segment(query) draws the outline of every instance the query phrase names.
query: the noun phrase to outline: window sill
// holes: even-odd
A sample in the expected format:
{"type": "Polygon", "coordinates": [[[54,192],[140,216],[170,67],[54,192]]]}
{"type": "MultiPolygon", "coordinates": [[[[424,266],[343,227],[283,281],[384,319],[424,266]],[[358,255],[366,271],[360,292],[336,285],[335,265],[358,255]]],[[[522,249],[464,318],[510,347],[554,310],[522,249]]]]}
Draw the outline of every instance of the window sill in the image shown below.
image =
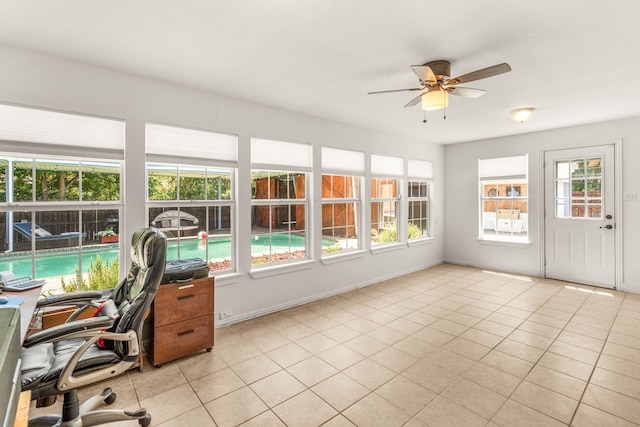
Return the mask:
{"type": "Polygon", "coordinates": [[[501,246],[509,247],[524,248],[528,247],[532,244],[531,243],[530,241],[524,242],[514,242],[494,240],[478,239],[477,239],[479,243],[484,245],[501,246]]]}
{"type": "Polygon", "coordinates": [[[286,273],[308,269],[316,262],[312,260],[306,260],[274,266],[262,267],[251,270],[249,273],[253,278],[260,278],[273,276],[286,273]]]}
{"type": "Polygon", "coordinates": [[[232,273],[226,273],[218,275],[212,275],[215,279],[215,286],[218,287],[230,285],[235,283],[238,278],[242,276],[242,274],[240,273],[234,272],[232,273]]]}
{"type": "Polygon", "coordinates": [[[435,239],[431,237],[427,238],[413,239],[407,242],[407,246],[411,247],[416,246],[424,245],[427,244],[431,244],[435,239]]]}
{"type": "Polygon", "coordinates": [[[393,251],[403,249],[401,248],[405,247],[405,243],[389,243],[391,244],[386,244],[378,246],[372,247],[370,250],[371,253],[374,254],[393,251]]]}
{"type": "Polygon", "coordinates": [[[321,263],[326,265],[331,264],[342,262],[363,257],[366,251],[361,250],[357,250],[342,254],[338,254],[334,255],[326,256],[321,259],[321,263]]]}

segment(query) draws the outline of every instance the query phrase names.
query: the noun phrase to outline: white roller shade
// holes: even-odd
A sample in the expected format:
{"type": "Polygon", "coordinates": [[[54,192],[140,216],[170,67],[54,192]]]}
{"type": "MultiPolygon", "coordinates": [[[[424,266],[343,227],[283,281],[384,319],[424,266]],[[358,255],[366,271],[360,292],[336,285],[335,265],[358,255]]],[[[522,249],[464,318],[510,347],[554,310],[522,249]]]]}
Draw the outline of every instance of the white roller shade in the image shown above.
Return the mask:
{"type": "Polygon", "coordinates": [[[375,177],[387,177],[391,176],[396,177],[402,177],[403,173],[403,159],[398,157],[393,157],[371,154],[371,174],[375,177]]]}
{"type": "Polygon", "coordinates": [[[322,147],[322,168],[324,173],[328,173],[363,176],[365,169],[365,160],[364,153],[355,151],[331,148],[327,147],[322,147]]]}
{"type": "Polygon", "coordinates": [[[295,143],[257,138],[251,138],[251,156],[252,168],[257,169],[285,170],[306,171],[308,172],[312,170],[312,146],[308,144],[295,143]]]}
{"type": "Polygon", "coordinates": [[[113,119],[96,117],[32,108],[0,104],[0,136],[1,140],[91,148],[124,151],[125,121],[113,119]]]}
{"type": "Polygon", "coordinates": [[[481,159],[479,161],[479,174],[480,180],[513,179],[523,179],[527,177],[527,167],[528,163],[526,154],[522,156],[502,157],[503,158],[481,159]]]}
{"type": "Polygon", "coordinates": [[[146,153],[154,155],[185,158],[218,160],[237,164],[237,148],[238,136],[205,131],[151,123],[147,123],[145,127],[145,135],[146,153]]]}
{"type": "Polygon", "coordinates": [[[429,161],[409,159],[407,167],[408,169],[408,178],[414,178],[433,179],[433,173],[434,175],[433,166],[433,162],[429,161]]]}

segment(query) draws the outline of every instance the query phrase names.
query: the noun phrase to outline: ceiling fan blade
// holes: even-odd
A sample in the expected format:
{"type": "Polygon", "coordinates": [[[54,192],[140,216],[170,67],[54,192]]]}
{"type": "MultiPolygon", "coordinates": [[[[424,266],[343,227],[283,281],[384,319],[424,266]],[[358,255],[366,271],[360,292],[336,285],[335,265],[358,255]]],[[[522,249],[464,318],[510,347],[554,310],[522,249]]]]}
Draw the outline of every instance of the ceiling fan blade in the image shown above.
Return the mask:
{"type": "Polygon", "coordinates": [[[477,98],[485,94],[486,92],[485,90],[465,87],[460,87],[456,86],[449,89],[448,90],[450,94],[470,98],[477,98]]]}
{"type": "Polygon", "coordinates": [[[389,90],[379,91],[369,92],[368,95],[379,94],[397,92],[412,91],[421,90],[422,90],[426,87],[422,87],[420,88],[411,88],[405,89],[389,90]]]}
{"type": "Polygon", "coordinates": [[[417,75],[421,82],[433,84],[437,83],[437,79],[434,73],[430,67],[426,65],[415,65],[410,67],[416,75],[417,75]]]}
{"type": "Polygon", "coordinates": [[[404,106],[405,108],[413,106],[419,103],[421,100],[423,94],[421,94],[419,95],[410,101],[404,106]]]}
{"type": "Polygon", "coordinates": [[[454,78],[449,80],[449,84],[458,84],[465,83],[490,77],[505,73],[511,71],[511,67],[506,63],[496,65],[475,71],[454,78]]]}

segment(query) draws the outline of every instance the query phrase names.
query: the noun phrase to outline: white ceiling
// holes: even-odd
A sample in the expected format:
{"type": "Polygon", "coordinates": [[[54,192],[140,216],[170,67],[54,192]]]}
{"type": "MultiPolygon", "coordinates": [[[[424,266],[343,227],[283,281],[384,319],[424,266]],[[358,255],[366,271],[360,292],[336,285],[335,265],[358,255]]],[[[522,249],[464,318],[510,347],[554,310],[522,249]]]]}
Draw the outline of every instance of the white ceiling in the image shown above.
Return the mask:
{"type": "Polygon", "coordinates": [[[0,42],[93,64],[349,124],[437,143],[451,143],[521,133],[640,115],[640,0],[559,0],[451,0],[444,2],[425,0],[377,1],[359,0],[0,0],[0,42]],[[416,87],[418,80],[409,67],[438,59],[450,59],[454,76],[504,62],[511,64],[512,72],[464,85],[488,90],[482,98],[451,97],[444,121],[441,112],[430,112],[424,125],[421,107],[402,108],[417,93],[407,92],[369,96],[368,91],[416,87]],[[521,125],[510,118],[509,110],[527,105],[537,108],[532,120],[521,125]]]}

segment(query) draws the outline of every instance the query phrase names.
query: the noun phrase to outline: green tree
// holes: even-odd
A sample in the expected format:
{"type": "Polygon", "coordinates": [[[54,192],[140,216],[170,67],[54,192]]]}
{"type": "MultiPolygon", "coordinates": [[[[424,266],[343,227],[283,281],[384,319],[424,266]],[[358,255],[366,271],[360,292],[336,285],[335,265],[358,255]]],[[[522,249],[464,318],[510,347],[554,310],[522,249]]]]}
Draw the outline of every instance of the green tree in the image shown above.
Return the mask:
{"type": "MultiPolygon", "coordinates": [[[[80,199],[80,181],[82,185],[82,200],[118,200],[120,196],[120,175],[117,167],[105,167],[101,168],[86,166],[81,175],[78,171],[80,164],[71,166],[62,164],[58,166],[54,165],[54,169],[37,169],[34,177],[31,162],[17,162],[13,172],[14,178],[13,201],[31,201],[33,197],[33,185],[35,180],[36,201],[76,201],[80,199]]],[[[2,188],[6,188],[6,183],[2,188]]]]}

